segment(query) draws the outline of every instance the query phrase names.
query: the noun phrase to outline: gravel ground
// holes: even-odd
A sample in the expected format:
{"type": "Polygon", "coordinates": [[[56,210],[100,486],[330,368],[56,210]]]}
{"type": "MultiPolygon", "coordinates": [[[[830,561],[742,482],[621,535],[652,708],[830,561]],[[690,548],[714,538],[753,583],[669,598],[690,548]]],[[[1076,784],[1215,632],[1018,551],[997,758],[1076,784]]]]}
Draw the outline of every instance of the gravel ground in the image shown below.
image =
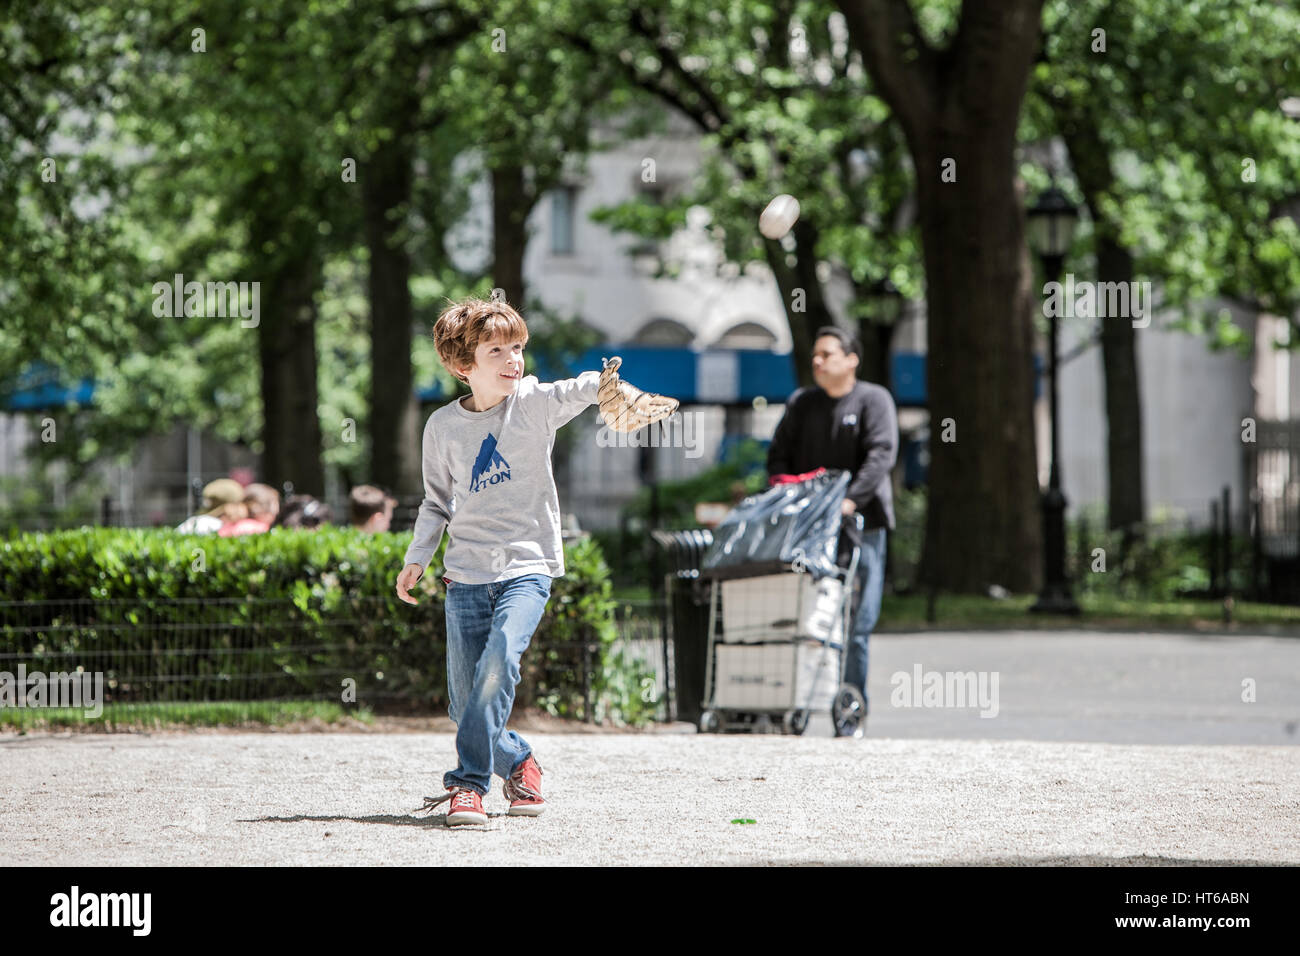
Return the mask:
{"type": "Polygon", "coordinates": [[[576,732],[571,725],[518,715],[543,767],[549,810],[537,819],[506,817],[499,778],[487,798],[488,826],[447,829],[443,812],[430,817],[414,812],[455,760],[450,721],[390,722],[364,732],[200,732],[0,735],[0,865],[478,865],[987,864],[1300,864],[1300,641],[1285,638],[1067,633],[877,635],[872,639],[871,716],[866,740],[833,739],[826,718],[815,719],[805,735],[698,735],[680,723],[653,733],[576,732]],[[926,671],[984,671],[999,674],[997,716],[981,717],[977,707],[901,706],[891,699],[893,674],[926,671]],[[1243,700],[1243,681],[1252,681],[1254,700],[1243,700]]]}
{"type": "Polygon", "coordinates": [[[1188,747],[1010,741],[829,739],[762,736],[555,734],[533,738],[551,805],[538,819],[507,818],[498,780],[486,801],[488,826],[447,829],[441,812],[430,819],[415,813],[455,751],[451,734],[273,734],[165,735],[11,737],[0,744],[6,784],[0,802],[0,865],[381,865],[858,864],[1079,864],[1300,863],[1300,808],[1295,747],[1188,747]]]}

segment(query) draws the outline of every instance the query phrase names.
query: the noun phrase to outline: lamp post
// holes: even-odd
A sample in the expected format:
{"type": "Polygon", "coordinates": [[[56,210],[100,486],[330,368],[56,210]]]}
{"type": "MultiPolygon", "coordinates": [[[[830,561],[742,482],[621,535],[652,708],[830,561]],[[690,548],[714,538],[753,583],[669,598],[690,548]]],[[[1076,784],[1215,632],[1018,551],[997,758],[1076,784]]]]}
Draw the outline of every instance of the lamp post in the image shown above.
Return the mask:
{"type": "MultiPolygon", "coordinates": [[[[1057,315],[1049,316],[1050,417],[1051,423],[1050,477],[1047,490],[1041,499],[1044,546],[1044,564],[1043,587],[1038,600],[1029,610],[1042,613],[1079,614],[1079,608],[1073,598],[1065,572],[1065,532],[1064,519],[1066,500],[1061,490],[1058,439],[1057,315]]],[[[1027,236],[1030,246],[1040,259],[1045,279],[1050,282],[1059,280],[1065,257],[1069,249],[1078,217],[1078,209],[1052,184],[1028,211],[1027,236]]]]}

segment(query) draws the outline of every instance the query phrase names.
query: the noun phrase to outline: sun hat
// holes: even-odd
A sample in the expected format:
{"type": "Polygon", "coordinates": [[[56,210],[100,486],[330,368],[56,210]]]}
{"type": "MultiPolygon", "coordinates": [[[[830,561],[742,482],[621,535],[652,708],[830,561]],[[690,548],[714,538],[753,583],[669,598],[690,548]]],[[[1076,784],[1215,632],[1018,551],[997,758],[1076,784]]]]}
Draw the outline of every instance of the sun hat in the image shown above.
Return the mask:
{"type": "Polygon", "coordinates": [[[229,503],[243,503],[245,495],[243,487],[235,480],[228,478],[221,478],[211,482],[204,487],[202,492],[204,509],[201,514],[213,514],[229,503]]]}

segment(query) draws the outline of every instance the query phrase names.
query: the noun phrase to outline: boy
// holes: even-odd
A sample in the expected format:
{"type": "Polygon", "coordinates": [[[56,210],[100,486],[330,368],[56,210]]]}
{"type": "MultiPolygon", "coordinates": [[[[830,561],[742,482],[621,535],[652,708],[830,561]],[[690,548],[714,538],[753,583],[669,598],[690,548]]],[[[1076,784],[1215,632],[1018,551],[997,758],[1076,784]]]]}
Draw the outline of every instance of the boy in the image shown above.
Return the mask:
{"type": "Polygon", "coordinates": [[[541,770],[527,741],[506,727],[520,675],[519,662],[544,611],[553,579],[564,574],[558,499],[550,458],[556,431],[596,401],[615,406],[619,397],[633,396],[632,415],[639,424],[670,415],[677,402],[643,394],[618,380],[613,359],[603,372],[587,371],[573,379],[544,383],[523,374],[527,328],[520,314],[494,289],[491,302],[471,298],[442,312],[434,327],[435,347],[444,366],[471,389],[471,396],[450,403],[429,416],[423,435],[424,496],[396,590],[402,601],[415,604],[408,591],[424,573],[446,528],[450,538],[445,557],[447,668],[450,716],[457,725],[458,768],[444,775],[445,796],[425,799],[427,811],[450,799],[447,825],[487,824],[482,802],[494,772],[503,778],[509,815],[535,816],[542,813],[541,770]]]}

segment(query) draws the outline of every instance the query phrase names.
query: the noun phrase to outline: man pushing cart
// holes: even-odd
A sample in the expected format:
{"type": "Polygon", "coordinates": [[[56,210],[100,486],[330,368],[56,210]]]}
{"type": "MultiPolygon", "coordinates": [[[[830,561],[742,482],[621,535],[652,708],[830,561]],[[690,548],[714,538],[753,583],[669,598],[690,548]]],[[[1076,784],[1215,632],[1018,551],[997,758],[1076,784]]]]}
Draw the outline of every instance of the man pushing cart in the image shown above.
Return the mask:
{"type": "Polygon", "coordinates": [[[740,503],[716,530],[700,571],[709,599],[704,708],[700,720],[701,732],[778,729],[802,735],[813,713],[829,713],[837,736],[861,736],[867,708],[860,691],[845,679],[846,637],[850,632],[850,607],[860,551],[854,544],[845,568],[837,564],[841,520],[840,505],[851,474],[823,470],[800,481],[785,483],[740,503]]]}

